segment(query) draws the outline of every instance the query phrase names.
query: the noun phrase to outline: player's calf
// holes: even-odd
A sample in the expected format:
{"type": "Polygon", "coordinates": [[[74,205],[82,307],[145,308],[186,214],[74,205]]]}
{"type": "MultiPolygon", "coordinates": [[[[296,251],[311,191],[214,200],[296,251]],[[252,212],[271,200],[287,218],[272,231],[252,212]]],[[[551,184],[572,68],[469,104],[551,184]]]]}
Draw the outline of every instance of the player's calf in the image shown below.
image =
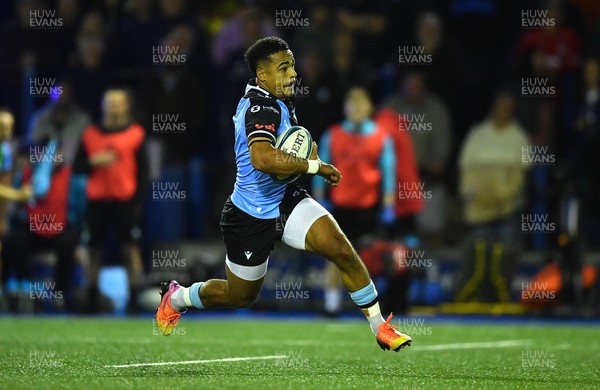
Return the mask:
{"type": "Polygon", "coordinates": [[[411,338],[395,330],[389,323],[391,315],[386,323],[382,317],[378,300],[378,293],[372,281],[364,264],[333,218],[328,214],[314,222],[307,235],[306,242],[306,249],[325,257],[336,265],[340,273],[343,285],[349,293],[352,299],[366,317],[379,345],[383,348],[397,351],[405,346],[410,345],[411,338]]]}
{"type": "Polygon", "coordinates": [[[213,279],[203,282],[197,282],[188,287],[182,287],[175,281],[163,284],[161,307],[159,307],[157,314],[157,320],[160,315],[164,316],[164,312],[168,312],[168,316],[173,316],[172,311],[179,313],[183,312],[188,308],[194,307],[198,309],[211,308],[245,308],[252,304],[258,295],[262,287],[264,277],[257,280],[250,281],[242,279],[235,275],[227,268],[228,280],[213,279]]]}
{"type": "Polygon", "coordinates": [[[229,281],[223,280],[209,280],[203,285],[201,299],[204,306],[208,308],[244,308],[250,306],[256,299],[260,290],[250,289],[243,290],[239,288],[231,287],[229,281]]]}

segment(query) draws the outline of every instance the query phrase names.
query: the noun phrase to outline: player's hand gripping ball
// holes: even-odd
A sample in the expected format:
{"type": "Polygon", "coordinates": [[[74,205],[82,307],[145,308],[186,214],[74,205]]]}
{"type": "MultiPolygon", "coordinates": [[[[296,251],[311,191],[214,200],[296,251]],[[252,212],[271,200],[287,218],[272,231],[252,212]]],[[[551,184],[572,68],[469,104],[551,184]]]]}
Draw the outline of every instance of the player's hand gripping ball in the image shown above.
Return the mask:
{"type": "MultiPolygon", "coordinates": [[[[308,159],[312,153],[313,147],[312,137],[309,131],[305,128],[301,126],[293,126],[280,134],[277,138],[275,147],[296,157],[304,159],[308,159]]],[[[286,176],[278,175],[271,175],[272,179],[277,183],[282,184],[288,184],[293,182],[299,178],[302,175],[300,174],[286,176]]]]}

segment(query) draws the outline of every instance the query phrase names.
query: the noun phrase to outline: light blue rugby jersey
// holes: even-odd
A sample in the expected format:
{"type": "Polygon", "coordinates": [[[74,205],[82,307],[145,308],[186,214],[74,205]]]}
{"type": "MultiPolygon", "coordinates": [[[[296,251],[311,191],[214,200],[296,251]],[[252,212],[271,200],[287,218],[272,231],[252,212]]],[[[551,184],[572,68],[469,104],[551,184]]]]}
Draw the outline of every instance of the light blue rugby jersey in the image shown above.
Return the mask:
{"type": "Polygon", "coordinates": [[[253,78],[246,87],[245,94],[239,103],[233,120],[235,127],[235,156],[237,168],[237,173],[231,200],[239,208],[245,212],[257,218],[264,219],[271,219],[279,216],[279,205],[282,201],[287,184],[278,184],[273,181],[270,175],[256,170],[250,163],[249,144],[261,140],[268,140],[275,146],[276,137],[291,126],[298,125],[294,110],[294,103],[292,99],[284,103],[269,92],[257,85],[253,78]]]}

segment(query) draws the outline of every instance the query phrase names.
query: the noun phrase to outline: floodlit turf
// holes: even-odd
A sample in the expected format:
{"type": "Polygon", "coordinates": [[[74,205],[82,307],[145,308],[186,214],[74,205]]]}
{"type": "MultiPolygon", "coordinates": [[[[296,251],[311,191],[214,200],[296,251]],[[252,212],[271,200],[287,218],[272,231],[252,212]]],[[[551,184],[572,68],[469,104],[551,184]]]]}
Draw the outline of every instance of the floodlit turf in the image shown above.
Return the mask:
{"type": "Polygon", "coordinates": [[[600,388],[600,328],[591,326],[450,324],[438,323],[426,318],[404,320],[404,326],[410,329],[414,340],[413,346],[398,353],[380,351],[365,321],[259,320],[198,320],[184,317],[171,337],[158,335],[151,319],[57,318],[16,318],[0,317],[0,389],[24,388],[37,389],[67,388],[80,389],[106,388],[181,389],[222,389],[226,388],[267,389],[386,388],[395,389],[536,388],[543,389],[600,388]],[[190,364],[116,367],[111,366],[145,363],[195,361],[203,361],[190,364]],[[260,360],[212,361],[221,359],[255,357],[260,360]]]}

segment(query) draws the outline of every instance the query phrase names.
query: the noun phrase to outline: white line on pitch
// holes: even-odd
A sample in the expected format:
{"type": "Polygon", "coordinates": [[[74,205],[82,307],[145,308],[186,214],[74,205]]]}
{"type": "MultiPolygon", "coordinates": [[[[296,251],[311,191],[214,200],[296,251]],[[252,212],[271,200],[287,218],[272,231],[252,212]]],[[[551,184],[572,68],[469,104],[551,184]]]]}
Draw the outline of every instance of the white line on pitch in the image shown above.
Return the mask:
{"type": "Polygon", "coordinates": [[[271,355],[267,356],[240,357],[228,358],[215,359],[201,360],[193,360],[185,361],[165,362],[141,363],[132,364],[116,365],[107,365],[103,368],[118,368],[137,367],[152,366],[175,365],[198,364],[210,363],[223,362],[234,362],[256,360],[284,359],[289,357],[282,355],[271,355]]]}
{"type": "Polygon", "coordinates": [[[416,346],[410,349],[416,351],[447,350],[466,349],[476,349],[499,348],[511,347],[520,346],[524,346],[530,344],[532,340],[524,339],[526,340],[508,340],[496,341],[478,342],[462,343],[444,344],[434,345],[416,346]]]}

